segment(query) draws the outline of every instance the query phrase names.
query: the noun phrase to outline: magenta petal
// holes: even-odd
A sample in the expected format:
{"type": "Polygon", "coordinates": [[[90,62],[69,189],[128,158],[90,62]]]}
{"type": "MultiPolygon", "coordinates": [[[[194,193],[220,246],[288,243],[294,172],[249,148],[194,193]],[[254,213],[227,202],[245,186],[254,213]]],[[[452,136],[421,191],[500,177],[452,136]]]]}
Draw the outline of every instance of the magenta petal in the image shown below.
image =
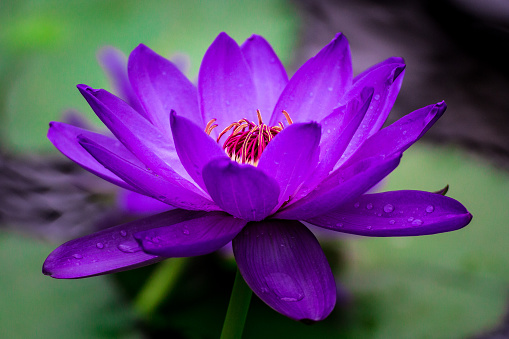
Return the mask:
{"type": "Polygon", "coordinates": [[[406,115],[391,125],[381,130],[365,141],[363,145],[348,159],[348,163],[352,163],[361,159],[374,156],[389,155],[402,152],[407,149],[427,132],[436,121],[442,116],[446,109],[446,103],[442,102],[424,107],[406,115]]]}
{"type": "Polygon", "coordinates": [[[170,118],[172,132],[177,153],[182,164],[194,181],[205,190],[205,185],[203,181],[202,174],[203,167],[214,158],[221,157],[227,158],[226,154],[214,139],[213,139],[200,128],[191,121],[185,118],[176,115],[173,111],[170,118]]]}
{"type": "Polygon", "coordinates": [[[125,101],[139,113],[146,117],[146,114],[130,84],[127,72],[127,58],[121,51],[116,48],[108,46],[100,50],[97,56],[102,67],[109,77],[113,87],[118,96],[125,101]]]}
{"type": "Polygon", "coordinates": [[[306,220],[329,212],[355,199],[370,189],[396,168],[400,161],[401,154],[397,154],[390,157],[376,157],[365,159],[348,166],[337,169],[314,190],[309,194],[293,204],[289,205],[275,215],[276,218],[283,219],[306,220]]]}
{"type": "Polygon", "coordinates": [[[338,105],[341,98],[352,83],[352,69],[349,45],[346,37],[340,33],[315,56],[306,62],[295,74],[290,80],[281,95],[272,114],[270,125],[276,125],[281,118],[281,114],[282,110],[286,110],[290,115],[294,121],[305,122],[315,120],[320,120],[330,113],[334,107],[338,105]]]}
{"type": "Polygon", "coordinates": [[[54,278],[66,279],[81,278],[132,269],[154,263],[164,259],[160,257],[145,253],[133,237],[134,233],[174,224],[201,216],[204,212],[194,212],[182,210],[174,210],[106,229],[81,238],[75,239],[61,245],[48,256],[43,266],[43,273],[54,278]]]}
{"type": "Polygon", "coordinates": [[[466,226],[473,217],[458,201],[440,194],[418,191],[393,191],[381,193],[363,195],[356,200],[326,214],[305,220],[312,224],[336,231],[353,234],[369,236],[411,236],[432,234],[452,231],[466,226]]]}
{"type": "Polygon", "coordinates": [[[267,217],[278,202],[279,188],[277,181],[251,165],[242,165],[225,158],[216,158],[207,164],[203,170],[203,177],[207,190],[214,201],[220,208],[234,216],[249,221],[258,221],[267,217]]]}
{"type": "Polygon", "coordinates": [[[286,316],[299,321],[306,320],[317,321],[325,319],[334,308],[336,300],[336,288],[334,278],[326,258],[318,242],[312,233],[303,225],[296,221],[265,220],[261,222],[249,223],[233,241],[233,248],[236,261],[239,269],[246,282],[256,295],[276,311],[286,316]]]}
{"type": "Polygon", "coordinates": [[[256,112],[257,107],[256,92],[249,67],[241,52],[239,45],[225,33],[220,33],[205,54],[200,68],[198,80],[198,87],[200,99],[200,105],[205,123],[215,118],[218,126],[212,133],[215,136],[226,127],[232,123],[246,117],[249,121],[256,121],[257,117],[256,112]]]}
{"type": "Polygon", "coordinates": [[[70,159],[92,173],[118,186],[135,191],[135,189],[103,166],[88,153],[79,143],[77,139],[78,135],[82,135],[101,144],[108,145],[108,148],[120,153],[134,161],[138,161],[132,154],[128,155],[129,151],[118,141],[103,135],[96,133],[74,126],[59,122],[51,122],[47,136],[54,146],[70,159]]]}
{"type": "Polygon", "coordinates": [[[258,100],[258,104],[257,108],[261,111],[262,115],[267,115],[269,118],[281,93],[288,82],[288,77],[284,67],[269,43],[262,37],[258,35],[252,35],[249,39],[248,38],[240,48],[252,72],[253,78],[258,100]]]}
{"type": "Polygon", "coordinates": [[[198,95],[196,87],[183,75],[179,69],[168,60],[157,54],[143,44],[141,44],[131,52],[129,57],[128,70],[130,80],[133,87],[144,107],[150,120],[163,132],[170,136],[170,127],[168,123],[171,110],[175,110],[179,115],[184,116],[201,126],[204,124],[199,110],[198,101],[198,95]]]}
{"type": "Polygon", "coordinates": [[[293,124],[281,131],[268,145],[262,154],[257,168],[273,178],[278,182],[280,190],[278,207],[288,199],[309,175],[311,171],[315,168],[318,161],[318,147],[320,140],[321,132],[319,124],[313,122],[311,123],[301,123],[293,124]]]}
{"type": "Polygon", "coordinates": [[[235,218],[223,212],[212,212],[195,219],[185,221],[169,226],[151,229],[147,231],[138,232],[134,236],[141,245],[146,253],[152,254],[165,257],[185,257],[202,255],[211,253],[221,248],[231,241],[241,230],[245,226],[247,222],[241,219],[235,218]]]}
{"type": "Polygon", "coordinates": [[[105,167],[117,175],[129,184],[145,194],[178,208],[193,210],[218,210],[217,206],[211,201],[201,195],[196,187],[190,184],[186,186],[181,181],[168,179],[160,176],[147,169],[139,167],[111,152],[90,140],[85,138],[80,138],[80,144],[105,167]]]}
{"type": "MultiPolygon", "coordinates": [[[[121,142],[141,161],[160,175],[172,178],[177,178],[181,176],[188,178],[187,172],[183,169],[173,146],[169,139],[171,135],[166,135],[135,111],[123,101],[105,90],[95,90],[85,85],[78,85],[78,88],[100,119],[121,142]]],[[[167,118],[168,129],[169,131],[169,117],[167,118]]]]}
{"type": "Polygon", "coordinates": [[[374,88],[373,99],[359,128],[351,141],[346,153],[348,155],[352,153],[369,137],[380,130],[385,122],[393,106],[400,89],[404,74],[405,65],[402,63],[391,63],[381,65],[378,67],[373,67],[372,70],[356,81],[348,92],[341,100],[343,104],[358,96],[366,87],[370,87],[374,88]]]}

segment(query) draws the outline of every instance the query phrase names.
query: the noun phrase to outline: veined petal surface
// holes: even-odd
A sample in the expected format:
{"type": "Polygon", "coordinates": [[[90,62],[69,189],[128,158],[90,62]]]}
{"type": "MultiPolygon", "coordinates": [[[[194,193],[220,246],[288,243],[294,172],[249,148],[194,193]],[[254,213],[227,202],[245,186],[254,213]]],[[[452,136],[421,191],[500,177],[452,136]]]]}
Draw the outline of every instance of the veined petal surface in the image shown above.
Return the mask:
{"type": "Polygon", "coordinates": [[[247,221],[236,218],[223,212],[210,212],[198,218],[188,220],[169,226],[155,228],[145,231],[138,232],[134,236],[146,253],[167,257],[185,257],[203,255],[213,252],[221,248],[231,241],[242,229],[246,225],[247,221]]]}
{"type": "Polygon", "coordinates": [[[465,226],[471,221],[472,215],[458,201],[440,194],[420,191],[411,191],[396,191],[372,194],[366,194],[351,202],[333,211],[317,217],[308,219],[306,221],[317,226],[341,232],[367,236],[411,236],[433,234],[456,230],[465,226]]]}
{"type": "Polygon", "coordinates": [[[72,240],[60,246],[49,255],[43,266],[43,273],[52,277],[66,279],[86,277],[132,269],[158,262],[164,258],[145,253],[133,237],[134,233],[150,229],[174,224],[201,216],[203,212],[194,212],[182,210],[173,210],[103,230],[84,237],[72,240]]]}
{"type": "Polygon", "coordinates": [[[276,311],[295,320],[303,320],[318,321],[327,317],[334,307],[336,300],[336,286],[330,267],[320,245],[312,233],[298,221],[266,220],[265,221],[249,223],[233,241],[233,250],[238,267],[246,282],[256,295],[276,311]]]}

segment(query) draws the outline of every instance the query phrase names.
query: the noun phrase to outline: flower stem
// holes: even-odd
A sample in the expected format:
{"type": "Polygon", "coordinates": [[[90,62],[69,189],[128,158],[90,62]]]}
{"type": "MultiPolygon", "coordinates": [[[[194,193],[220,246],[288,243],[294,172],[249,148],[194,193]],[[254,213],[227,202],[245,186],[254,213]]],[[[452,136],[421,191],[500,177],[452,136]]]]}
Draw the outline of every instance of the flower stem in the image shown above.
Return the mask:
{"type": "Polygon", "coordinates": [[[247,315],[252,294],[252,291],[245,282],[238,269],[237,270],[235,280],[232,291],[229,304],[224,323],[220,339],[224,339],[241,338],[245,322],[247,315]]]}
{"type": "Polygon", "coordinates": [[[160,263],[145,283],[134,302],[134,306],[139,315],[145,318],[149,318],[155,311],[178,281],[178,278],[188,262],[190,258],[171,258],[160,263]]]}

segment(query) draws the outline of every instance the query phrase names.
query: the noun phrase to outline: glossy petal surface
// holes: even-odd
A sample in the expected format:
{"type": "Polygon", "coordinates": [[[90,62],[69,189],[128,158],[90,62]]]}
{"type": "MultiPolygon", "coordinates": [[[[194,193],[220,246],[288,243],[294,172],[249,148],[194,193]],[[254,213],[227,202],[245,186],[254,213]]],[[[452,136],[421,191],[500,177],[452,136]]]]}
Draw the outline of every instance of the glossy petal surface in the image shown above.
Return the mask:
{"type": "Polygon", "coordinates": [[[312,224],[340,232],[369,236],[409,236],[433,234],[456,230],[465,226],[469,223],[472,217],[465,207],[455,200],[440,194],[418,191],[393,191],[374,194],[367,194],[327,214],[306,220],[312,224]]]}
{"type": "Polygon", "coordinates": [[[218,126],[211,134],[215,136],[228,125],[241,119],[246,118],[251,121],[256,121],[256,113],[257,105],[256,92],[249,67],[241,52],[240,48],[234,40],[230,38],[227,34],[221,33],[214,41],[205,54],[200,68],[198,80],[198,87],[200,99],[200,106],[204,121],[207,122],[216,117],[218,126]]]}
{"type": "Polygon", "coordinates": [[[318,242],[312,233],[303,225],[296,221],[267,220],[261,222],[249,223],[233,241],[233,248],[238,267],[246,282],[256,295],[276,311],[295,320],[305,320],[318,321],[327,317],[334,307],[336,300],[336,288],[333,275],[326,258],[318,242]]]}
{"type": "Polygon", "coordinates": [[[298,123],[290,126],[281,131],[269,144],[262,154],[257,168],[269,176],[273,177],[278,182],[280,190],[279,199],[279,205],[283,204],[295,191],[309,175],[311,171],[315,168],[318,161],[318,147],[320,140],[320,126],[316,123],[298,123]]]}
{"type": "Polygon", "coordinates": [[[250,221],[258,221],[267,217],[278,202],[279,188],[277,181],[251,165],[241,165],[228,159],[220,158],[213,160],[203,168],[203,179],[209,194],[217,205],[223,210],[238,218],[250,221]]]}
{"type": "Polygon", "coordinates": [[[198,218],[185,221],[169,226],[156,228],[146,231],[138,232],[135,237],[146,253],[167,257],[185,257],[203,255],[213,252],[221,248],[231,241],[242,229],[246,225],[247,221],[233,217],[223,212],[210,212],[198,218]]]}
{"type": "Polygon", "coordinates": [[[106,229],[81,238],[75,239],[61,245],[50,254],[43,265],[43,273],[52,277],[65,279],[76,278],[82,278],[96,275],[116,272],[135,268],[151,264],[164,259],[156,256],[145,253],[133,237],[134,233],[157,227],[170,225],[201,216],[204,212],[194,212],[182,210],[175,210],[106,229]]]}
{"type": "Polygon", "coordinates": [[[257,108],[261,111],[262,115],[269,117],[281,93],[288,82],[288,77],[284,67],[268,42],[262,37],[258,35],[254,35],[245,41],[241,48],[242,53],[248,64],[251,70],[258,100],[257,108]]]}
{"type": "Polygon", "coordinates": [[[203,124],[199,111],[197,89],[182,73],[173,63],[159,55],[141,43],[139,46],[132,51],[129,57],[128,70],[130,81],[135,91],[147,113],[147,115],[154,125],[158,127],[160,131],[171,137],[170,128],[168,123],[171,110],[175,110],[179,114],[187,117],[198,124],[203,124]]]}
{"type": "Polygon", "coordinates": [[[347,39],[340,32],[336,37],[315,56],[306,62],[292,77],[282,93],[275,107],[270,121],[270,125],[276,125],[281,118],[281,114],[282,110],[286,110],[295,121],[304,122],[320,120],[330,113],[334,107],[338,105],[340,99],[352,82],[352,69],[350,51],[347,39]]]}

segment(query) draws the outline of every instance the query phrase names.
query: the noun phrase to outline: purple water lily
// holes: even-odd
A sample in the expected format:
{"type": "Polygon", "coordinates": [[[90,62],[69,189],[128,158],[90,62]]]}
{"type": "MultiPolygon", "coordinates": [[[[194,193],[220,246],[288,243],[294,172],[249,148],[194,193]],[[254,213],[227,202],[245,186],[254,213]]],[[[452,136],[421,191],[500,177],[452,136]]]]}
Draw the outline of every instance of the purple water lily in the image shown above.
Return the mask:
{"type": "MultiPolygon", "coordinates": [[[[172,257],[198,256],[216,251],[231,241],[238,268],[250,288],[273,309],[293,319],[318,321],[327,317],[334,307],[336,299],[335,281],[327,260],[315,236],[301,221],[334,231],[367,236],[404,236],[432,234],[460,229],[470,222],[471,214],[457,201],[439,194],[412,190],[365,194],[398,166],[403,152],[424,134],[446,110],[444,101],[416,110],[386,128],[382,128],[401,86],[405,67],[402,58],[390,58],[353,77],[349,46],[346,38],[340,33],[314,57],[307,61],[290,80],[271,46],[260,36],[252,36],[240,46],[225,33],[221,33],[205,53],[196,87],[169,61],[140,44],[129,56],[127,75],[119,68],[117,78],[124,93],[124,101],[104,90],[79,85],[78,89],[115,138],[58,122],[51,122],[48,137],[61,152],[91,172],[121,187],[162,201],[175,209],[95,233],[63,244],[50,254],[44,263],[43,272],[55,278],[80,278],[131,269],[172,257]]],[[[114,59],[110,68],[117,67],[114,59]]]]}

